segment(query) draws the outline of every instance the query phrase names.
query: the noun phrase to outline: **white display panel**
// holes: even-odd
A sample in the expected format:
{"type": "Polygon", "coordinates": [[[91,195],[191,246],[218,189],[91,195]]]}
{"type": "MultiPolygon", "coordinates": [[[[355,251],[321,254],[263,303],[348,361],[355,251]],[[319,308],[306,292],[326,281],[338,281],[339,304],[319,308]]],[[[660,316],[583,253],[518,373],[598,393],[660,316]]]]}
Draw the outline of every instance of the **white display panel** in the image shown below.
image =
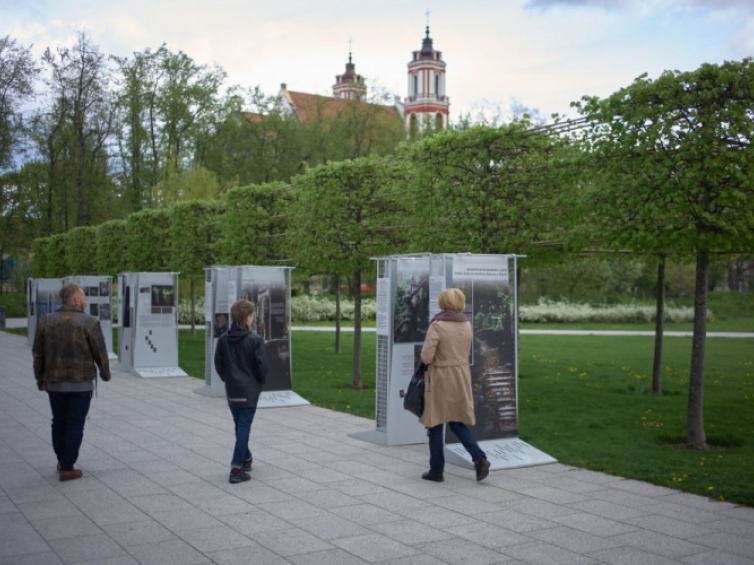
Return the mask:
{"type": "Polygon", "coordinates": [[[118,290],[119,294],[119,369],[146,378],[188,376],[178,364],[178,334],[177,311],[178,301],[177,273],[124,273],[119,276],[118,290]]]}
{"type": "Polygon", "coordinates": [[[244,266],[214,266],[206,270],[208,287],[207,294],[212,294],[212,309],[207,327],[205,355],[211,356],[205,361],[205,386],[195,391],[199,394],[216,397],[225,397],[224,385],[214,369],[214,354],[217,341],[230,325],[230,308],[235,301],[243,298],[255,304],[256,312],[252,330],[265,340],[270,366],[265,386],[258,403],[257,408],[309,405],[308,401],[292,391],[292,376],[290,330],[290,267],[244,266]]]}
{"type": "Polygon", "coordinates": [[[205,269],[205,316],[206,320],[205,343],[205,384],[193,392],[206,396],[220,398],[226,395],[224,384],[214,367],[214,355],[219,337],[228,330],[230,321],[229,308],[229,287],[228,282],[229,268],[224,266],[213,267],[205,269]]]}
{"type": "Polygon", "coordinates": [[[37,327],[41,318],[60,309],[62,305],[59,294],[63,284],[63,279],[56,278],[52,279],[36,278],[38,279],[28,279],[27,284],[27,340],[29,345],[33,345],[37,327]]]}
{"type": "MultiPolygon", "coordinates": [[[[456,287],[462,290],[466,298],[465,314],[472,326],[473,336],[470,364],[476,424],[470,427],[481,447],[486,453],[493,470],[554,463],[555,459],[518,439],[518,411],[517,309],[515,285],[516,256],[511,255],[444,254],[431,256],[431,272],[436,282],[431,285],[431,303],[436,304],[441,288],[439,281],[444,280],[444,288],[456,287]]],[[[446,458],[450,463],[473,468],[470,457],[453,433],[446,428],[446,458]]]]}
{"type": "Polygon", "coordinates": [[[376,429],[352,434],[354,438],[384,445],[401,445],[423,443],[427,442],[426,430],[416,416],[403,409],[403,397],[413,374],[420,360],[420,354],[429,323],[429,297],[430,291],[429,260],[427,255],[398,255],[378,259],[377,294],[377,313],[385,318],[381,321],[378,316],[376,391],[376,429]]]}
{"type": "Polygon", "coordinates": [[[87,313],[99,319],[101,328],[103,333],[108,352],[108,357],[112,360],[119,358],[113,349],[112,301],[113,288],[112,287],[112,277],[106,276],[75,276],[70,279],[83,288],[87,302],[87,313]]]}

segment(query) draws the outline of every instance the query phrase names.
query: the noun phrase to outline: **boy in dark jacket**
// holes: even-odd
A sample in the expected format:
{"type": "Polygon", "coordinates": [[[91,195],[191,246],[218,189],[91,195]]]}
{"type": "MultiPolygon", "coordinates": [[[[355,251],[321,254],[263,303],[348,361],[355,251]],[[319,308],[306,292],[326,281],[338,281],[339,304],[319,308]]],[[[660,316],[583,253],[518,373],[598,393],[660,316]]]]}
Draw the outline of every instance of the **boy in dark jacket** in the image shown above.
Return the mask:
{"type": "Polygon", "coordinates": [[[229,482],[234,484],[250,480],[249,472],[252,464],[252,455],[248,446],[251,426],[255,413],[258,400],[268,372],[268,363],[266,347],[262,338],[249,331],[254,318],[255,306],[247,300],[239,300],[231,306],[231,318],[233,322],[229,330],[219,338],[214,359],[216,371],[225,384],[229,407],[234,419],[236,442],[231,463],[229,482]]]}

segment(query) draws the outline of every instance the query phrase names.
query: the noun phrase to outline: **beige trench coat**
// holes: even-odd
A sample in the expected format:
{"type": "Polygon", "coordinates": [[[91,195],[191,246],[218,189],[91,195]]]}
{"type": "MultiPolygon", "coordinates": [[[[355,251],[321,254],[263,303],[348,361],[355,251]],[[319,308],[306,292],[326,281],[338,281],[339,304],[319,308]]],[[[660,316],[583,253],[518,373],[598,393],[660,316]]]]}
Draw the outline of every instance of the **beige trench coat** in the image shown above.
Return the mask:
{"type": "Polygon", "coordinates": [[[429,366],[425,379],[425,408],[420,420],[426,428],[449,422],[461,422],[467,425],[474,425],[475,421],[469,361],[472,339],[472,330],[469,322],[436,321],[431,323],[421,352],[421,360],[429,366]]]}

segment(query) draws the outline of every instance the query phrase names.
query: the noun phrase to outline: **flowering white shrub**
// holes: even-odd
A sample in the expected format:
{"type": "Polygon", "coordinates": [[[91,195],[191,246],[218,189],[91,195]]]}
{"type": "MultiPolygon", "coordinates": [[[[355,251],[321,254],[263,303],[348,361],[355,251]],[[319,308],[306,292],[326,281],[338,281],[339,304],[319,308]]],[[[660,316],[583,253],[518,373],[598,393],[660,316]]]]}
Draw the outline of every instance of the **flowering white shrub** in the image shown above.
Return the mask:
{"type": "MultiPolygon", "coordinates": [[[[186,325],[191,323],[191,304],[190,299],[184,299],[179,301],[178,312],[178,323],[186,325]]],[[[205,322],[205,301],[204,296],[197,296],[195,300],[195,323],[203,325],[205,322]]]]}
{"type": "MultiPolygon", "coordinates": [[[[292,297],[291,305],[293,322],[302,322],[334,320],[336,311],[335,302],[329,299],[304,295],[292,297]]],[[[362,312],[362,320],[371,320],[376,318],[376,299],[363,299],[361,304],[362,312]]],[[[352,300],[341,299],[341,318],[344,320],[353,320],[354,316],[354,304],[352,300]]]]}
{"type": "MultiPolygon", "coordinates": [[[[519,319],[523,322],[539,322],[572,323],[587,322],[610,323],[650,322],[655,320],[655,306],[649,305],[630,304],[595,306],[588,304],[580,304],[565,302],[555,302],[541,297],[536,305],[519,305],[519,319]]],[[[677,307],[667,303],[663,314],[666,321],[683,322],[693,321],[693,307],[677,307]]],[[[707,318],[712,319],[712,312],[707,309],[707,318]]]]}

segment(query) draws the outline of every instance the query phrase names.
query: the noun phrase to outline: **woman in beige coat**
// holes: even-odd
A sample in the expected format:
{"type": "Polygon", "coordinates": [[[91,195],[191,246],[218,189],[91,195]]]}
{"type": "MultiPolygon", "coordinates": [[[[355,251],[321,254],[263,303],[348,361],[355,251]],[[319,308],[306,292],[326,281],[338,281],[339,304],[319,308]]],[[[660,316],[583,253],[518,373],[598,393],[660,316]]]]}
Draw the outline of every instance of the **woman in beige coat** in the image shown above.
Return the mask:
{"type": "Polygon", "coordinates": [[[435,316],[430,324],[421,353],[421,360],[429,366],[425,378],[425,408],[420,420],[428,429],[430,456],[430,470],[422,475],[422,479],[443,482],[444,463],[444,441],[443,426],[447,423],[472,457],[478,482],[488,476],[490,465],[468,426],[474,426],[475,420],[469,362],[472,340],[471,326],[464,315],[465,297],[461,289],[451,288],[439,293],[438,302],[441,312],[435,316]]]}

